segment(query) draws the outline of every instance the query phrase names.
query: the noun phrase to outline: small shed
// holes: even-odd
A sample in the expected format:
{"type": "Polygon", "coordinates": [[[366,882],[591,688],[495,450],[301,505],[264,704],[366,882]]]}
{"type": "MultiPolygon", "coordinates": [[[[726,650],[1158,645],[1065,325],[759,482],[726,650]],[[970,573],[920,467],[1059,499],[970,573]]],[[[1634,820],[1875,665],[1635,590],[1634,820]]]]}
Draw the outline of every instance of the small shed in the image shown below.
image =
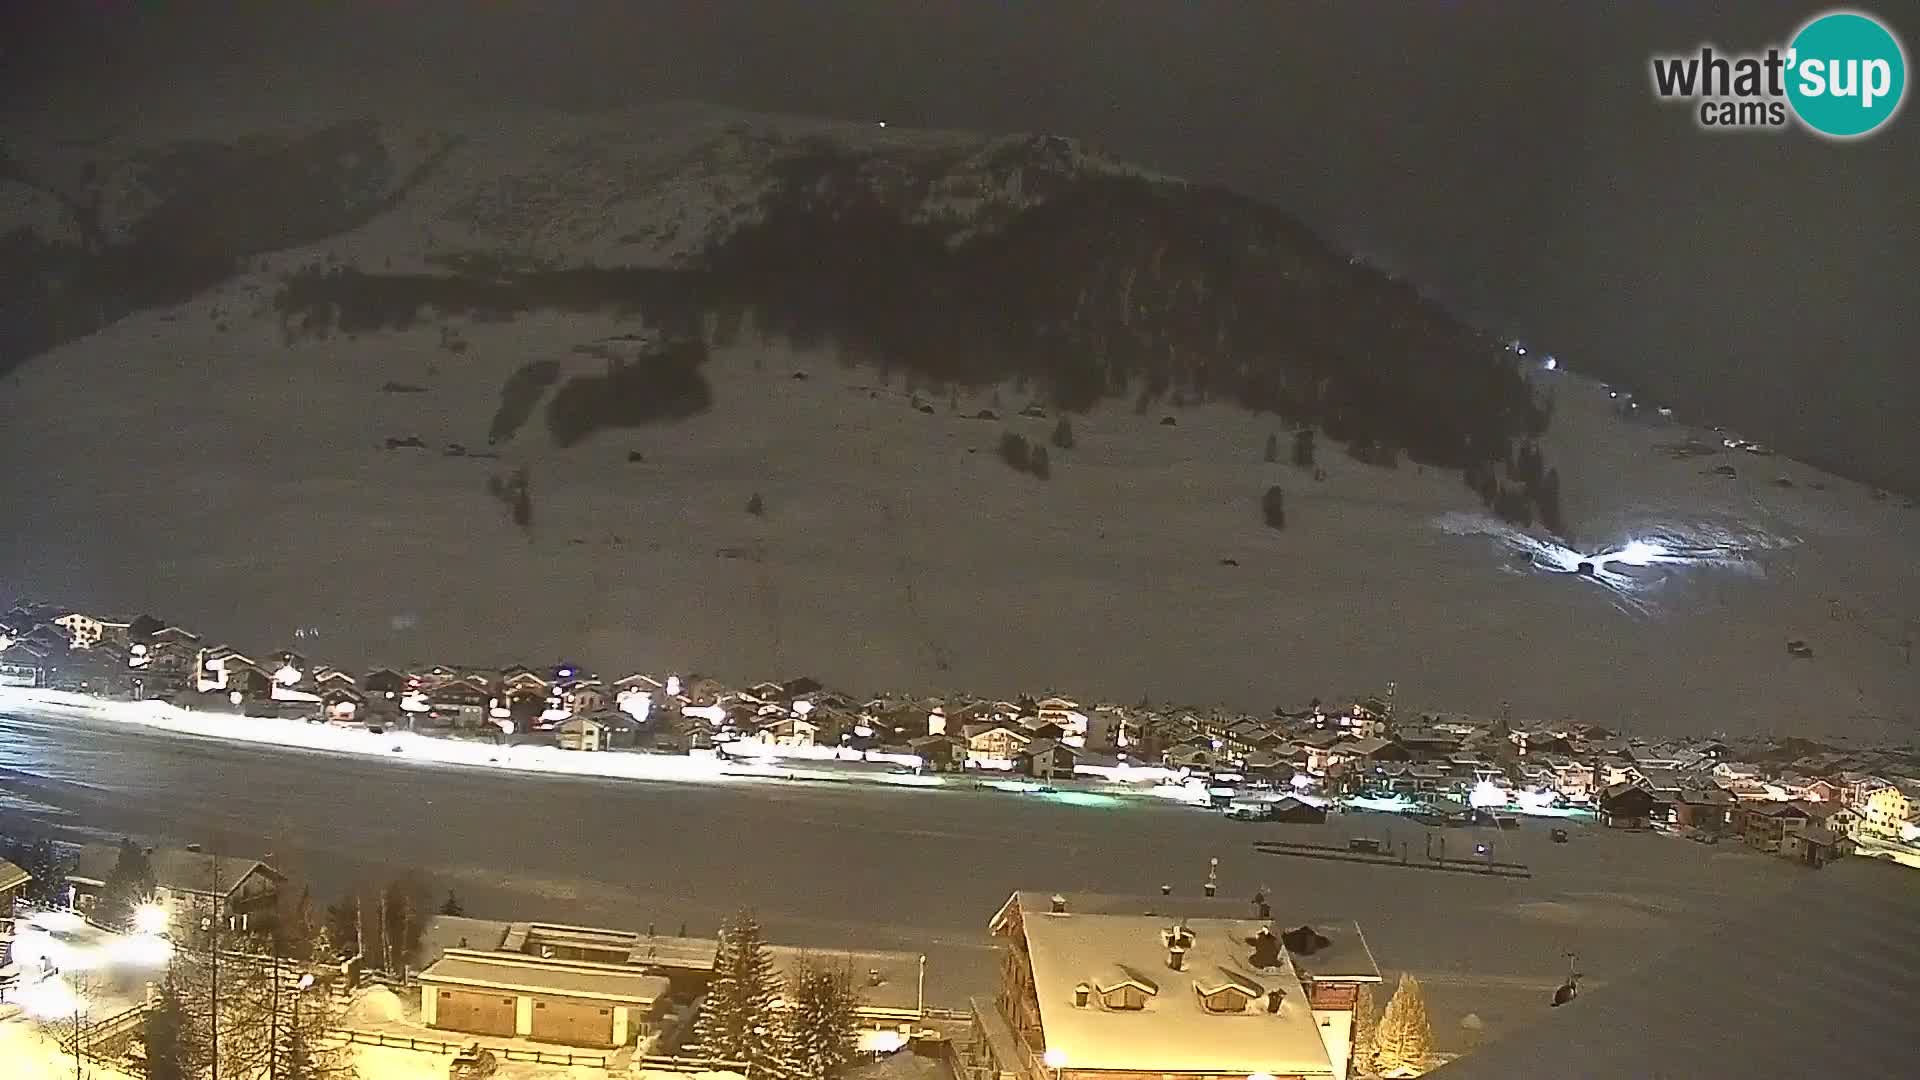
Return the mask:
{"type": "Polygon", "coordinates": [[[1268,817],[1275,822],[1291,824],[1325,824],[1327,814],[1325,809],[1297,798],[1289,796],[1272,804],[1268,817]]]}

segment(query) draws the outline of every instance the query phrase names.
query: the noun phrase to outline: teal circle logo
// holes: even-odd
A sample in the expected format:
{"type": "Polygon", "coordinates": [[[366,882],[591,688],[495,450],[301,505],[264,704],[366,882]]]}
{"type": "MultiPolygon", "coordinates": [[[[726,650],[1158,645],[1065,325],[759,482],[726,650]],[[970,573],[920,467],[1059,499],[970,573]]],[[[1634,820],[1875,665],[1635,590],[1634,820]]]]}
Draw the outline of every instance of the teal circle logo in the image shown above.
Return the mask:
{"type": "Polygon", "coordinates": [[[1824,14],[1807,23],[1791,41],[1787,91],[1788,100],[1799,119],[1815,132],[1834,138],[1852,138],[1870,133],[1891,120],[1900,107],[1905,91],[1906,58],[1899,40],[1877,19],[1855,12],[1843,11],[1824,14]]]}

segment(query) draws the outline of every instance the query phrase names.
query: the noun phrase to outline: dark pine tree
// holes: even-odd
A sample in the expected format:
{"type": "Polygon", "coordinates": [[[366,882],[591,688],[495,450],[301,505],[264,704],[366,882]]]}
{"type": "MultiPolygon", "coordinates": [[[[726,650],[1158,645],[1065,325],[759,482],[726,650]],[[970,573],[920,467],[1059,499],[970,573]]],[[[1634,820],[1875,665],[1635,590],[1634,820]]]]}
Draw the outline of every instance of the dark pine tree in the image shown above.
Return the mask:
{"type": "Polygon", "coordinates": [[[803,958],[787,980],[789,1005],[782,1015],[782,1051],[786,1074],[796,1080],[835,1080],[857,1061],[858,996],[850,969],[844,965],[831,967],[811,958],[803,958]]]}
{"type": "Polygon", "coordinates": [[[1275,529],[1285,529],[1284,492],[1276,485],[1268,488],[1261,500],[1262,515],[1267,525],[1275,529]]]}
{"type": "Polygon", "coordinates": [[[465,915],[464,909],[455,892],[449,890],[445,900],[438,910],[439,915],[457,917],[465,915]]]}
{"type": "Polygon", "coordinates": [[[1055,447],[1063,449],[1071,449],[1075,444],[1075,436],[1068,417],[1062,416],[1056,425],[1051,437],[1051,442],[1055,447]]]}
{"type": "Polygon", "coordinates": [[[1000,456],[1010,466],[1018,471],[1028,471],[1030,453],[1028,441],[1016,432],[1003,432],[998,448],[1000,456]]]}
{"type": "Polygon", "coordinates": [[[145,1074],[148,1080],[192,1080],[197,1074],[196,1062],[200,1059],[195,1037],[195,1029],[174,976],[170,973],[158,989],[153,1006],[144,1016],[142,1036],[145,1047],[145,1074]]]}
{"type": "Polygon", "coordinates": [[[746,512],[754,516],[763,516],[765,511],[763,499],[759,493],[755,492],[750,497],[746,505],[746,512]]]}
{"type": "Polygon", "coordinates": [[[1309,427],[1300,429],[1294,433],[1292,447],[1292,462],[1296,467],[1310,468],[1315,465],[1315,429],[1309,427]]]}
{"type": "Polygon", "coordinates": [[[781,1043],[778,1019],[771,1006],[779,990],[779,982],[759,924],[750,912],[740,911],[722,927],[711,980],[696,1019],[693,1044],[695,1055],[761,1069],[777,1064],[781,1043]]]}
{"type": "Polygon", "coordinates": [[[1048,452],[1045,447],[1036,445],[1031,447],[1028,459],[1028,469],[1035,476],[1043,480],[1050,478],[1050,464],[1048,452]]]}
{"type": "Polygon", "coordinates": [[[134,909],[153,895],[156,885],[153,870],[145,851],[129,838],[122,838],[114,865],[107,876],[94,910],[94,918],[103,925],[116,930],[123,930],[131,925],[134,909]]]}

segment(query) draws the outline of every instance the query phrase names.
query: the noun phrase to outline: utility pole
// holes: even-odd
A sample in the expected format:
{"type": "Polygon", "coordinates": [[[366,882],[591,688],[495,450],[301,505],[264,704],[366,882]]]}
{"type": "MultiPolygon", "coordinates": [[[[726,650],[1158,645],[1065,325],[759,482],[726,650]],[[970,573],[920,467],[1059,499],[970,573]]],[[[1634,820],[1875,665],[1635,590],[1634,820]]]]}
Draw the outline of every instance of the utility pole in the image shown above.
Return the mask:
{"type": "Polygon", "coordinates": [[[270,996],[268,1080],[277,1080],[277,1059],[279,1026],[280,966],[279,949],[277,943],[270,947],[270,996]]]}
{"type": "Polygon", "coordinates": [[[926,1014],[925,1005],[925,981],[927,958],[925,954],[920,954],[918,961],[918,1005],[917,1009],[920,1019],[924,1022],[926,1014]]]}
{"type": "Polygon", "coordinates": [[[211,1054],[210,1080],[219,1080],[219,1029],[220,1015],[219,992],[220,932],[220,875],[217,854],[209,853],[209,865],[211,884],[209,896],[209,915],[207,920],[211,946],[210,1005],[209,1042],[211,1054]]]}

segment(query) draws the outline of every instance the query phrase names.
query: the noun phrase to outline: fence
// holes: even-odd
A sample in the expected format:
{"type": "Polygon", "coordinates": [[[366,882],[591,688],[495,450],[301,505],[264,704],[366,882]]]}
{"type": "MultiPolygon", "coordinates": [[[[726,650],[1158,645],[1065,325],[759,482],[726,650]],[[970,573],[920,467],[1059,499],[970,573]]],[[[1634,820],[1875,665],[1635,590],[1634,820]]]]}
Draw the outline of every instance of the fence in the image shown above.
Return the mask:
{"type": "MultiPolygon", "coordinates": [[[[345,1043],[396,1048],[443,1055],[453,1055],[470,1046],[476,1045],[475,1039],[458,1043],[350,1029],[336,1029],[331,1033],[345,1043]]],[[[503,1061],[606,1068],[609,1063],[608,1055],[504,1047],[477,1043],[503,1061]]]]}
{"type": "Polygon", "coordinates": [[[650,1070],[680,1072],[731,1071],[745,1073],[747,1067],[745,1063],[713,1059],[695,1058],[665,1055],[643,1056],[640,1060],[643,1067],[650,1070]]]}
{"type": "Polygon", "coordinates": [[[143,1003],[128,1007],[96,1023],[87,1023],[83,1018],[75,1030],[69,1030],[58,1035],[56,1040],[63,1053],[74,1054],[79,1045],[79,1056],[102,1066],[113,1065],[125,1047],[125,1043],[139,1026],[147,1011],[147,1006],[143,1003]]]}

